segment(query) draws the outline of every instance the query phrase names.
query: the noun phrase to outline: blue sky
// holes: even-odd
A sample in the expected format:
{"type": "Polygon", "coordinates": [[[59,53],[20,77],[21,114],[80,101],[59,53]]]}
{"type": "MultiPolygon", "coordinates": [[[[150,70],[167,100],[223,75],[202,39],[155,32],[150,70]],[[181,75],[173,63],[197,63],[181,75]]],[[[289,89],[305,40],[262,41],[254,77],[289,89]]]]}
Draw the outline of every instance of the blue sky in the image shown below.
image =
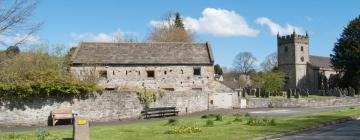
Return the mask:
{"type": "Polygon", "coordinates": [[[231,67],[235,55],[240,52],[247,51],[252,53],[261,61],[269,54],[276,51],[276,39],[275,32],[279,31],[284,35],[294,28],[303,33],[306,31],[310,33],[310,54],[316,55],[327,56],[331,53],[333,45],[344,27],[352,19],[360,14],[360,1],[354,0],[341,1],[315,0],[288,1],[286,0],[237,0],[228,0],[188,1],[184,0],[180,1],[156,0],[133,0],[129,1],[111,0],[42,0],[36,11],[32,20],[45,22],[41,30],[34,34],[34,39],[53,44],[63,44],[67,46],[76,44],[80,41],[108,41],[109,37],[117,34],[134,36],[139,40],[145,39],[152,25],[151,22],[159,21],[168,11],[179,11],[184,18],[186,26],[196,33],[196,39],[201,42],[210,41],[212,45],[215,56],[215,61],[222,66],[231,67]]]}

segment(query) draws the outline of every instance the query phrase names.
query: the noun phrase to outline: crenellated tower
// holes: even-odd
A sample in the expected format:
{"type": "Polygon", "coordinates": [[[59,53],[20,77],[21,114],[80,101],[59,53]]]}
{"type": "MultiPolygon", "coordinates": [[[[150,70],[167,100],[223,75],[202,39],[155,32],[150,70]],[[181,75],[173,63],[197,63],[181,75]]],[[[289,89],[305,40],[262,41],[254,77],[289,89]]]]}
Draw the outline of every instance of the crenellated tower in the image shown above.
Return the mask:
{"type": "Polygon", "coordinates": [[[306,83],[307,65],[309,62],[309,38],[308,34],[304,35],[300,35],[296,34],[295,29],[291,35],[281,36],[278,34],[277,36],[278,56],[278,66],[280,71],[285,73],[286,75],[285,88],[306,88],[306,83]]]}

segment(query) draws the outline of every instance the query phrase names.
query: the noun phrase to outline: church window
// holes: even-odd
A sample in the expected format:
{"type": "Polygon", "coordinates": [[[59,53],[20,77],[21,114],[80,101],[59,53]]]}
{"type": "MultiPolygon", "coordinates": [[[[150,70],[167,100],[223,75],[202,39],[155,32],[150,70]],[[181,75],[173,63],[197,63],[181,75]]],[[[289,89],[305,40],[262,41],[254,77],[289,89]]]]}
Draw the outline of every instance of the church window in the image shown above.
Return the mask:
{"type": "Polygon", "coordinates": [[[301,51],[303,51],[303,46],[301,46],[301,51]]]}
{"type": "Polygon", "coordinates": [[[288,50],[288,47],[286,45],[285,47],[285,52],[289,51],[288,50]]]}
{"type": "Polygon", "coordinates": [[[304,57],[302,57],[300,58],[303,63],[304,61],[304,57]]]}

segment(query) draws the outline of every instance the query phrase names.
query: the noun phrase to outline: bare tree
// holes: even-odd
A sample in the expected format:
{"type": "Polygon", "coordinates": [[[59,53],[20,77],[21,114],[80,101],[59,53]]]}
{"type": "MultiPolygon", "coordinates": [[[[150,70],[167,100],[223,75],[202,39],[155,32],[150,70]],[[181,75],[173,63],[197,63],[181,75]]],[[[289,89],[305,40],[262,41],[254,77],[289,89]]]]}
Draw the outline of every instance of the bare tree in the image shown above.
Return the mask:
{"type": "Polygon", "coordinates": [[[179,13],[167,13],[165,17],[163,18],[162,22],[160,22],[152,27],[148,36],[148,41],[153,42],[193,42],[194,38],[191,32],[187,31],[183,26],[179,26],[179,23],[183,25],[182,20],[179,13]]]}
{"type": "Polygon", "coordinates": [[[261,64],[262,69],[265,70],[271,70],[275,68],[277,68],[278,65],[277,54],[276,52],[269,54],[261,64]]]}
{"type": "MultiPolygon", "coordinates": [[[[21,39],[15,43],[10,45],[16,46],[20,45],[21,44],[32,34],[39,29],[42,24],[43,23],[29,23],[29,18],[33,14],[38,2],[37,0],[16,0],[14,1],[0,0],[0,35],[12,36],[16,34],[24,34],[25,36],[21,39]]],[[[9,44],[0,41],[1,44],[4,45],[9,46],[9,44]]]]}
{"type": "Polygon", "coordinates": [[[255,64],[257,61],[257,59],[249,52],[241,52],[239,53],[238,53],[234,60],[233,64],[236,71],[240,73],[241,74],[248,74],[250,70],[254,69],[255,65],[255,64]]]}

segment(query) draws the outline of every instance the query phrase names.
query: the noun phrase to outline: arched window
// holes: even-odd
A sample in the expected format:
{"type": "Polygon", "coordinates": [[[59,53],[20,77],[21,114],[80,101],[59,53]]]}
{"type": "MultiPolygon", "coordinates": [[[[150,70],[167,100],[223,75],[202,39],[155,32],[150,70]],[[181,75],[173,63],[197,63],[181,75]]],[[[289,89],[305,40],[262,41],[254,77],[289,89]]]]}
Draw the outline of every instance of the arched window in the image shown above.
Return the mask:
{"type": "Polygon", "coordinates": [[[303,51],[303,46],[301,46],[301,51],[303,51]]]}
{"type": "Polygon", "coordinates": [[[304,57],[301,57],[301,62],[304,62],[304,57]]]}

